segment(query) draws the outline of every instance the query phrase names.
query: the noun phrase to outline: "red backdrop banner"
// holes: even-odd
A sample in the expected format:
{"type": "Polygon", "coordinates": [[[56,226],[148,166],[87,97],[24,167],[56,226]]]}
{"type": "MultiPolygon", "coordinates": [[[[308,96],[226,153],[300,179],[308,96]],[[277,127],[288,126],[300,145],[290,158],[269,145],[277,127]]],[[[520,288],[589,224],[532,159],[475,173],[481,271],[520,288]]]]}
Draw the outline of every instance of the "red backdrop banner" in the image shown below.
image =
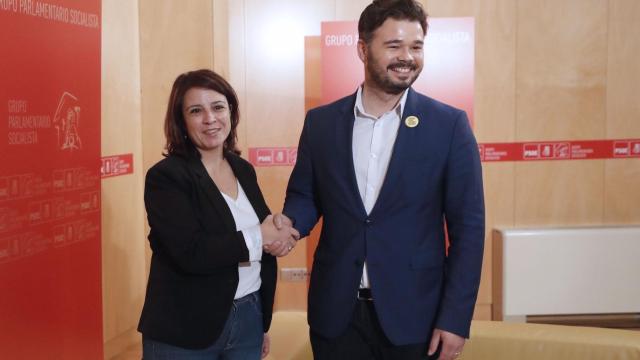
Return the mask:
{"type": "Polygon", "coordinates": [[[558,141],[523,142],[507,143],[487,143],[479,144],[480,155],[483,162],[505,161],[529,161],[552,160],[575,160],[608,159],[640,158],[640,139],[619,139],[615,140],[586,140],[578,141],[574,140],[558,141]]]}
{"type": "Polygon", "coordinates": [[[0,4],[0,80],[0,154],[2,166],[0,172],[0,354],[3,359],[101,359],[103,355],[101,281],[100,204],[100,93],[101,0],[74,1],[70,0],[2,0],[0,4]]]}
{"type": "MultiPolygon", "coordinates": [[[[482,162],[529,161],[613,159],[627,159],[640,158],[640,139],[616,139],[612,140],[592,140],[538,141],[503,143],[479,143],[479,151],[482,162]]],[[[295,155],[297,155],[297,147],[270,147],[268,148],[250,148],[250,160],[254,166],[291,166],[295,164],[295,155]],[[290,154],[285,161],[275,161],[275,154],[290,154]]]]}

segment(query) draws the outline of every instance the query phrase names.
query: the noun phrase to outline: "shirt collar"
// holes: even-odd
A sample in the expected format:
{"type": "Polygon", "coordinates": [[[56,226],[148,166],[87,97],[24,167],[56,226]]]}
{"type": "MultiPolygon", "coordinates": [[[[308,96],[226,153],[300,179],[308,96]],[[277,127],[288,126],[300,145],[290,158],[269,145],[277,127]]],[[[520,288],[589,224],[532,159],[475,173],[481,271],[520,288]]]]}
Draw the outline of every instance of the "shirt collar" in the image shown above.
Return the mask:
{"type": "MultiPolygon", "coordinates": [[[[362,97],[363,85],[360,85],[357,90],[355,106],[354,107],[354,115],[357,117],[367,117],[376,120],[374,116],[368,114],[364,111],[364,107],[362,101],[362,97]]],[[[408,92],[408,89],[404,91],[404,92],[400,99],[396,105],[392,110],[394,110],[400,119],[404,110],[408,92]]]]}

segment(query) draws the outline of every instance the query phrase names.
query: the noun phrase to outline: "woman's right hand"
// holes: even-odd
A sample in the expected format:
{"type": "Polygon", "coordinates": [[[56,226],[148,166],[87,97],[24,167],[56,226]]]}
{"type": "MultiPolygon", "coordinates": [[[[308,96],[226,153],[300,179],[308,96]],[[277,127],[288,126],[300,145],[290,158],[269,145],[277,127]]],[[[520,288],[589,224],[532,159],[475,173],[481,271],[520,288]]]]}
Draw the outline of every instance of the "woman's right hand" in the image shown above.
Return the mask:
{"type": "Polygon", "coordinates": [[[265,251],[275,256],[284,256],[290,252],[296,244],[296,238],[299,238],[299,233],[293,227],[287,226],[283,226],[280,231],[276,227],[273,220],[273,215],[268,215],[260,226],[261,232],[262,233],[263,247],[265,251]]]}

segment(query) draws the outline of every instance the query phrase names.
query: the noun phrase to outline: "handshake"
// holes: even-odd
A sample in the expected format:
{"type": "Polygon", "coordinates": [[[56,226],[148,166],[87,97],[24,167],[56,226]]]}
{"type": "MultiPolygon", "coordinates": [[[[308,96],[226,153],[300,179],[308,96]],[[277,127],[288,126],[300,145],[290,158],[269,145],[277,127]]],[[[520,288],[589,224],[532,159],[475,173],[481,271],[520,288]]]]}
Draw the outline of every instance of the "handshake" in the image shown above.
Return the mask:
{"type": "Polygon", "coordinates": [[[267,216],[260,226],[262,237],[264,251],[274,256],[280,257],[288,254],[295,246],[300,237],[299,232],[294,228],[291,220],[286,216],[279,213],[279,214],[267,216]]]}

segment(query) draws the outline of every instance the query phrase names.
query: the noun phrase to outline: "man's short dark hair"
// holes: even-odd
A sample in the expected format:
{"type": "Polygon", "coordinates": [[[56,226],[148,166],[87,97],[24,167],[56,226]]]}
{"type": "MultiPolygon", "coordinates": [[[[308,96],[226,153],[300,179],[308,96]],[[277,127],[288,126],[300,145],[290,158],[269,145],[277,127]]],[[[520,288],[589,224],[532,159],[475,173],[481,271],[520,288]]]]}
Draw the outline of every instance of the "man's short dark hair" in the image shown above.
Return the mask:
{"type": "Polygon", "coordinates": [[[361,14],[358,25],[359,36],[365,43],[369,44],[376,29],[380,27],[388,18],[392,18],[396,20],[402,20],[415,21],[419,22],[423,30],[425,36],[428,26],[427,19],[427,15],[421,4],[414,0],[374,0],[371,4],[367,6],[361,14]]]}

